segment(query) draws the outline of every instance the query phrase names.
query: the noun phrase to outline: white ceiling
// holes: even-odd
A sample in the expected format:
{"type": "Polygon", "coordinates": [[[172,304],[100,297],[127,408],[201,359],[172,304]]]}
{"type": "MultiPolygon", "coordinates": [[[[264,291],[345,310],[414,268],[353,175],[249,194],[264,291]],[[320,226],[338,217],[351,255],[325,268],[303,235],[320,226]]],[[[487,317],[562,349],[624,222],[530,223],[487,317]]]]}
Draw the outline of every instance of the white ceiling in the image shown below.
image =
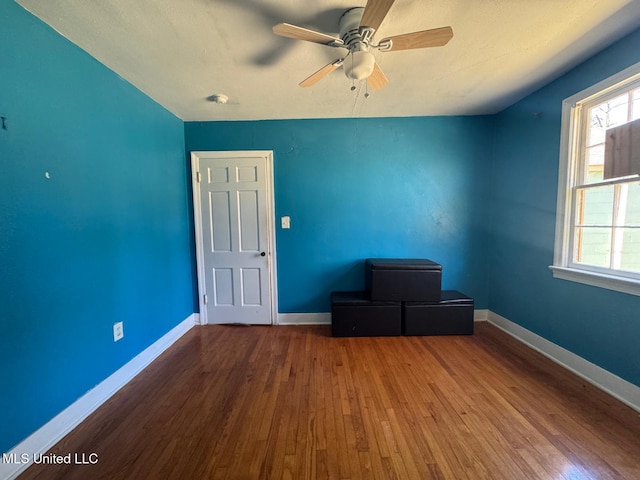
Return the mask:
{"type": "Polygon", "coordinates": [[[278,37],[271,32],[274,24],[285,22],[337,35],[339,15],[351,7],[365,5],[367,0],[17,0],[17,2],[183,120],[223,120],[411,116],[477,114],[496,113],[640,25],[640,0],[397,0],[375,36],[376,41],[388,36],[451,25],[455,37],[444,47],[382,53],[376,52],[378,61],[390,84],[366,98],[363,84],[353,91],[341,68],[308,89],[296,85],[324,65],[341,56],[342,50],[307,42],[278,37]],[[229,95],[228,105],[213,104],[207,97],[219,93],[229,95]]]}

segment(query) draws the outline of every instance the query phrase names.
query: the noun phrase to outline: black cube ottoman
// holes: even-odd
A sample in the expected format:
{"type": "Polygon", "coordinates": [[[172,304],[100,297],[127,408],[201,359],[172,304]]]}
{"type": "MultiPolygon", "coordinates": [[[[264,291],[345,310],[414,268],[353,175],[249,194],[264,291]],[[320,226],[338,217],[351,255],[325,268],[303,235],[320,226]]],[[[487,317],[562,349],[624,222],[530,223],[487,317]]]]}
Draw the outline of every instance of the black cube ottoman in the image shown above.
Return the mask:
{"type": "Polygon", "coordinates": [[[381,336],[399,336],[402,332],[402,304],[398,302],[370,301],[365,291],[335,292],[331,293],[332,337],[381,336]]]}
{"type": "Polygon", "coordinates": [[[472,335],[474,330],[474,300],[458,291],[447,290],[441,292],[441,300],[436,303],[414,302],[404,302],[403,307],[403,335],[472,335]]]}
{"type": "Polygon", "coordinates": [[[436,302],[440,301],[442,266],[428,259],[366,259],[365,264],[365,280],[366,288],[370,295],[370,299],[376,301],[401,301],[436,302]]]}

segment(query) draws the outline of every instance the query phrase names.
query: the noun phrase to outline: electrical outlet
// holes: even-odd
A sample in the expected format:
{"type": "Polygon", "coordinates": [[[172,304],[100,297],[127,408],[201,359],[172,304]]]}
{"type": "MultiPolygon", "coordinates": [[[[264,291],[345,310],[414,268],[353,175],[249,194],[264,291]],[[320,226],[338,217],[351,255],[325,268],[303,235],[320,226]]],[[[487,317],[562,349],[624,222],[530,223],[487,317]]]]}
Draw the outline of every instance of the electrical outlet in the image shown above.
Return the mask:
{"type": "Polygon", "coordinates": [[[118,322],[113,324],[113,332],[114,342],[115,342],[123,338],[124,334],[123,326],[123,322],[118,322]]]}

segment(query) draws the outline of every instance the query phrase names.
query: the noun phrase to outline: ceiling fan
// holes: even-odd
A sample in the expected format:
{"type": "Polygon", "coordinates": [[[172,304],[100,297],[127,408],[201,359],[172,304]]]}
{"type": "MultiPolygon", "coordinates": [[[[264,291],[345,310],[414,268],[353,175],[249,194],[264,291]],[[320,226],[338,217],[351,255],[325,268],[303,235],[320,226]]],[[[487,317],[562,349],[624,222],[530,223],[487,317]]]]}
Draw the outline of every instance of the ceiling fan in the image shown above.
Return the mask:
{"type": "Polygon", "coordinates": [[[347,49],[347,54],[326,65],[301,82],[300,87],[310,87],[333,71],[342,66],[347,77],[353,80],[367,80],[368,87],[375,91],[388,85],[388,80],[376,62],[372,50],[378,50],[382,52],[442,46],[446,44],[453,36],[453,31],[450,26],[387,37],[374,44],[373,37],[395,0],[368,0],[366,6],[351,8],[342,15],[339,22],[339,38],[334,36],[286,23],[281,23],[273,27],[273,32],[280,36],[312,42],[332,47],[347,49]]]}

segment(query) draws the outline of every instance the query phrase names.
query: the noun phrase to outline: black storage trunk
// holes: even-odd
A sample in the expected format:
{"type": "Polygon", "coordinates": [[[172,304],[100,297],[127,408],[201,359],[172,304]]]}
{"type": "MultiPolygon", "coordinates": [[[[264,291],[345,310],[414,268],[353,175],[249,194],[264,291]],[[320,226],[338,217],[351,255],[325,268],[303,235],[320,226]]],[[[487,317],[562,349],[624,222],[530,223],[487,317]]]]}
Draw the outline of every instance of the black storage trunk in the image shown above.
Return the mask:
{"type": "Polygon", "coordinates": [[[400,302],[370,301],[366,292],[358,291],[356,292],[335,292],[331,293],[332,315],[332,337],[380,336],[399,336],[402,332],[402,307],[400,302]]]}
{"type": "Polygon", "coordinates": [[[376,301],[401,301],[436,302],[440,301],[442,266],[428,259],[367,259],[365,263],[365,280],[366,288],[370,295],[370,299],[376,301]]]}
{"type": "Polygon", "coordinates": [[[441,301],[436,303],[408,302],[403,303],[403,335],[473,335],[474,325],[473,321],[474,313],[474,300],[458,291],[441,291],[441,301]]]}

